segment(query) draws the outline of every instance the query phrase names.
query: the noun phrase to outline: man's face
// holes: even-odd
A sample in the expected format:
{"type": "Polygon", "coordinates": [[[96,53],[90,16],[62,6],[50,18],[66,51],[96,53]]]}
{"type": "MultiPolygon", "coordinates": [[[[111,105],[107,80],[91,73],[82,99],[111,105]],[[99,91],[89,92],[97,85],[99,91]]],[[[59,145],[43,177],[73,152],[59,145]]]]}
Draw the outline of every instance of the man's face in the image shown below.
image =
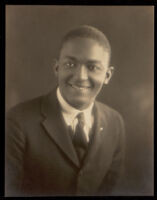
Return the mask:
{"type": "Polygon", "coordinates": [[[93,39],[83,38],[75,38],[65,43],[62,48],[60,53],[60,57],[56,66],[56,72],[58,79],[59,87],[62,95],[65,100],[72,106],[80,110],[87,108],[95,99],[102,87],[104,83],[108,83],[109,79],[111,78],[112,70],[108,65],[109,61],[109,53],[104,50],[102,46],[93,39]]]}

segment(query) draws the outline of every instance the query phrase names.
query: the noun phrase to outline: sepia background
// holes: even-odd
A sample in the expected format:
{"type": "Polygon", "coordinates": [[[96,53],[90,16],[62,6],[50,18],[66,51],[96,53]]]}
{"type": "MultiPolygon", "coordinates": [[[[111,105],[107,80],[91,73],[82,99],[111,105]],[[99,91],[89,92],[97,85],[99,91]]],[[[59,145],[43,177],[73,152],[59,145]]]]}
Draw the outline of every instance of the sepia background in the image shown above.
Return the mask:
{"type": "Polygon", "coordinates": [[[79,25],[86,24],[94,26],[103,31],[109,39],[112,49],[112,56],[111,63],[115,68],[115,72],[109,85],[103,88],[98,98],[101,101],[107,104],[120,112],[124,118],[126,131],[126,170],[125,179],[119,191],[126,195],[153,195],[153,112],[153,89],[154,77],[153,73],[154,49],[154,8],[151,6],[25,6],[14,6],[6,6],[6,111],[16,104],[46,93],[56,86],[56,80],[53,71],[53,59],[57,56],[60,40],[68,30],[79,25]]]}

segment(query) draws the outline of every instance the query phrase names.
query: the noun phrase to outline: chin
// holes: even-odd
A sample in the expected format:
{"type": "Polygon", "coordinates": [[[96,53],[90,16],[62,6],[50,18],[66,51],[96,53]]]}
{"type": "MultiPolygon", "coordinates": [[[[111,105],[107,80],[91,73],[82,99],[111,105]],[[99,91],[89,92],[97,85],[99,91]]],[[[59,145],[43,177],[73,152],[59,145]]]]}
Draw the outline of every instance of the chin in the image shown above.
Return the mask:
{"type": "Polygon", "coordinates": [[[75,102],[74,100],[69,104],[71,105],[77,109],[80,110],[82,110],[86,108],[90,105],[91,102],[89,102],[79,99],[81,100],[77,99],[75,102]]]}

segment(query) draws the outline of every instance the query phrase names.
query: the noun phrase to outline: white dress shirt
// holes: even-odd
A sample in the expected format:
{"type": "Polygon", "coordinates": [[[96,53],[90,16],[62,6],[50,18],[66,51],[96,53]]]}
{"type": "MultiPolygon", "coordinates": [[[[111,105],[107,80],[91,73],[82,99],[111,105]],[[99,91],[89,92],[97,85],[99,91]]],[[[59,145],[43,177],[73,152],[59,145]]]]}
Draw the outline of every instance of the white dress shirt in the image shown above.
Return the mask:
{"type": "Polygon", "coordinates": [[[84,110],[78,110],[67,103],[62,96],[58,87],[57,90],[57,97],[59,102],[62,109],[62,114],[66,124],[68,125],[66,126],[71,126],[74,134],[76,126],[78,122],[78,121],[76,117],[78,113],[83,112],[84,114],[85,119],[85,123],[84,130],[87,141],[88,143],[89,139],[89,134],[90,130],[92,127],[94,120],[92,113],[93,103],[87,108],[84,110]]]}

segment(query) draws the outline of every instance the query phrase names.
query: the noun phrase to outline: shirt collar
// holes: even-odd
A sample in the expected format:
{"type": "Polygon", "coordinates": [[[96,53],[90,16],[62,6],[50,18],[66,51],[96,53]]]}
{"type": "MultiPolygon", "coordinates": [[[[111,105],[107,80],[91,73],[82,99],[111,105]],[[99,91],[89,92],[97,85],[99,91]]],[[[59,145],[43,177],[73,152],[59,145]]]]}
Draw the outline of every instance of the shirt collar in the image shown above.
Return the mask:
{"type": "Polygon", "coordinates": [[[71,125],[76,116],[79,112],[83,112],[84,114],[85,119],[85,123],[91,128],[92,124],[92,112],[93,104],[95,103],[91,103],[88,108],[85,109],[80,111],[80,110],[77,109],[68,104],[62,96],[60,90],[58,86],[57,91],[57,97],[59,102],[62,109],[63,115],[65,120],[68,125],[71,125]]]}

